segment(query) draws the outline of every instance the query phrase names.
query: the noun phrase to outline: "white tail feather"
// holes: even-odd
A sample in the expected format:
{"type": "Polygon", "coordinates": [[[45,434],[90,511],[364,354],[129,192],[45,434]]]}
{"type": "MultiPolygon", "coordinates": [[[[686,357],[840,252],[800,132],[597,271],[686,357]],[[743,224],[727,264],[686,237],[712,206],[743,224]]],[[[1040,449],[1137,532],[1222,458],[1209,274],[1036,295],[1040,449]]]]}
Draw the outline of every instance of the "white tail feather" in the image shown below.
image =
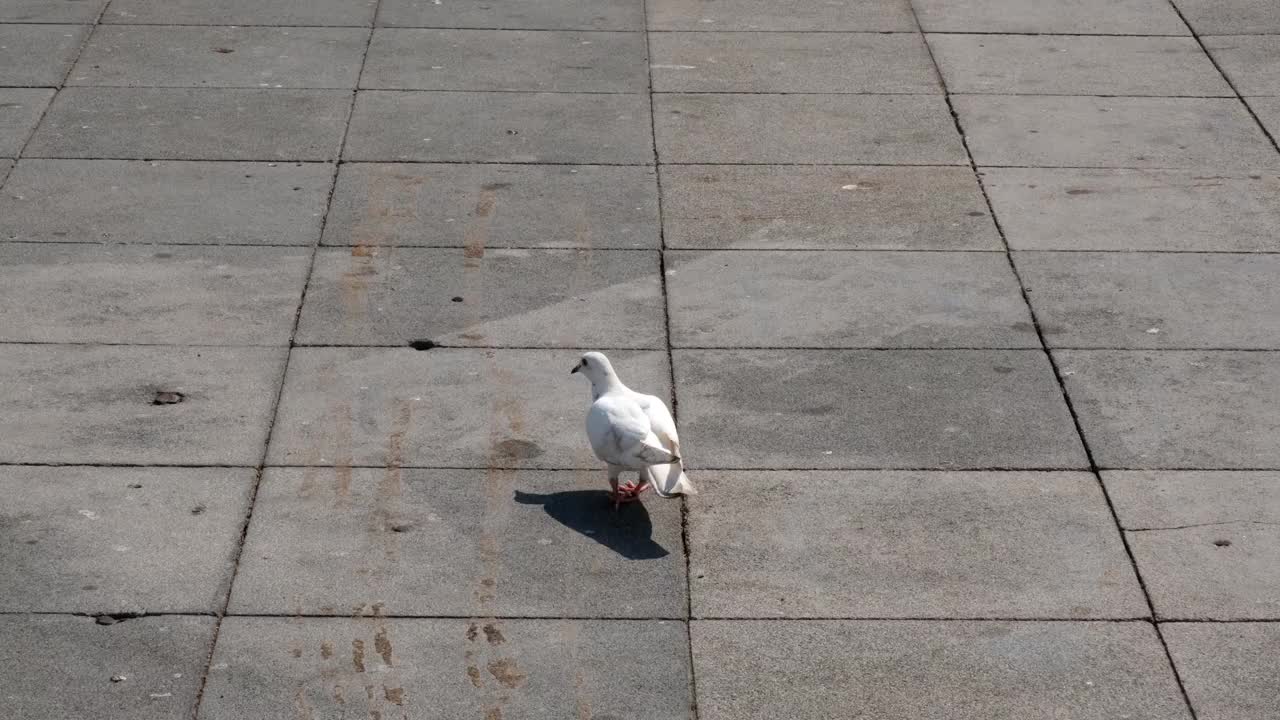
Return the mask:
{"type": "Polygon", "coordinates": [[[676,462],[674,463],[648,466],[641,471],[645,478],[652,486],[657,494],[663,497],[671,497],[677,495],[695,495],[697,491],[683,470],[682,463],[676,462]]]}

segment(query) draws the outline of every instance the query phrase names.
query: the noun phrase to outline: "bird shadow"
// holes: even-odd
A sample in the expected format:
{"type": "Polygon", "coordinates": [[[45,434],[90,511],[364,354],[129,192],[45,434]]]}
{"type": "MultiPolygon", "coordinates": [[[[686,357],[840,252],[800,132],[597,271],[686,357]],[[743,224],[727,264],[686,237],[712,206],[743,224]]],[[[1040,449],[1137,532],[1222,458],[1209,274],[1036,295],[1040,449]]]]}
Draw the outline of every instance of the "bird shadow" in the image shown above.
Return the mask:
{"type": "Polygon", "coordinates": [[[640,502],[627,503],[614,512],[610,494],[603,490],[580,490],[541,494],[516,490],[514,499],[517,503],[528,505],[541,505],[549,516],[563,525],[591,539],[630,560],[647,560],[665,557],[670,553],[652,538],[652,523],[647,510],[640,502]]]}

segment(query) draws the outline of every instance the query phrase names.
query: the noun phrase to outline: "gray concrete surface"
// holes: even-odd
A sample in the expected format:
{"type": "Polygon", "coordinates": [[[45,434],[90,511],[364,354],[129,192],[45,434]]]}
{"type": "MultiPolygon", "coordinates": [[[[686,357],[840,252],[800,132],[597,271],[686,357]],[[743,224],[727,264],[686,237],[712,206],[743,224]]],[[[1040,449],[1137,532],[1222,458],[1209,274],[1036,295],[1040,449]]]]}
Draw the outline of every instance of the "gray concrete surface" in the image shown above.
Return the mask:
{"type": "Polygon", "coordinates": [[[1039,342],[1012,270],[1003,254],[994,253],[830,252],[781,253],[764,251],[722,252],[672,251],[666,259],[671,338],[674,347],[908,347],[1039,347],[1039,342]]]}
{"type": "Polygon", "coordinates": [[[603,95],[572,93],[503,93],[457,92],[429,96],[419,93],[373,90],[359,93],[352,118],[344,158],[351,161],[395,161],[643,164],[653,161],[650,121],[642,95],[603,95]]]}
{"type": "Polygon", "coordinates": [[[0,0],[0,491],[0,718],[287,718],[294,720],[757,718],[1256,720],[1277,715],[1273,632],[1280,562],[1275,473],[1280,469],[1276,256],[1280,249],[1280,7],[1272,0],[273,0],[0,0]],[[588,385],[566,372],[586,349],[606,350],[630,385],[671,399],[696,497],[608,510],[605,473],[582,434],[588,385]]]}
{"type": "Polygon", "coordinates": [[[257,25],[292,26],[369,25],[377,5],[376,0],[281,0],[265,3],[254,0],[219,0],[213,3],[202,0],[113,0],[102,16],[101,23],[156,25],[257,25]]]}
{"type": "Polygon", "coordinates": [[[1018,253],[1014,257],[1022,280],[1034,291],[1028,295],[1047,342],[1056,347],[1097,348],[1154,348],[1277,349],[1280,338],[1280,293],[1274,292],[1274,279],[1280,272],[1280,255],[1197,253],[1018,253]]]}
{"type": "Polygon", "coordinates": [[[296,338],[302,344],[401,345],[420,338],[451,346],[662,348],[665,341],[664,308],[657,253],[616,251],[489,249],[480,263],[471,250],[410,248],[367,250],[359,247],[318,251],[296,338]]]}
{"type": "Polygon", "coordinates": [[[0,246],[0,342],[271,345],[287,347],[311,256],[307,249],[264,247],[219,247],[10,243],[0,246]]]}
{"type": "Polygon", "coordinates": [[[1280,447],[1274,441],[1280,431],[1280,407],[1273,401],[1280,389],[1280,354],[1272,352],[1210,351],[1113,351],[1065,350],[1055,352],[1085,436],[1100,467],[1112,469],[1250,469],[1274,467],[1280,460],[1280,447]]]}
{"type": "Polygon", "coordinates": [[[29,614],[25,615],[0,615],[0,676],[0,700],[4,700],[6,713],[28,720],[65,720],[69,718],[95,718],[103,720],[168,720],[192,715],[206,669],[217,620],[207,616],[158,616],[138,618],[105,626],[86,616],[29,614]]]}
{"type": "Polygon", "coordinates": [[[660,168],[666,247],[692,249],[826,250],[1001,250],[1002,246],[981,191],[971,172],[964,168],[937,167],[668,165],[660,168]]]}
{"type": "Polygon", "coordinates": [[[1089,473],[771,472],[750,475],[724,471],[699,474],[701,492],[690,501],[689,518],[691,591],[694,615],[707,617],[864,618],[1002,617],[1133,618],[1150,614],[1095,478],[1089,473]]]}
{"type": "Polygon", "coordinates": [[[10,547],[0,571],[0,612],[67,612],[97,614],[215,613],[220,607],[230,584],[254,480],[252,468],[115,468],[7,466],[0,468],[0,489],[9,499],[0,513],[0,541],[10,547]]]}
{"type": "Polygon", "coordinates": [[[783,6],[767,0],[728,0],[709,3],[698,0],[655,0],[647,3],[650,31],[686,30],[783,31],[902,32],[916,31],[909,0],[877,0],[873,2],[839,2],[812,4],[805,3],[783,6]]]}
{"type": "Polygon", "coordinates": [[[1193,37],[1139,37],[931,34],[928,40],[951,93],[1069,95],[1190,96],[1234,97],[1234,92],[1193,37]]]}
{"type": "Polygon", "coordinates": [[[907,95],[739,94],[670,94],[654,96],[654,127],[659,155],[675,163],[822,164],[826,163],[859,164],[938,165],[961,163],[965,155],[944,102],[940,96],[907,95]]]}
{"type": "Polygon", "coordinates": [[[1275,171],[1280,167],[1273,148],[1247,111],[1235,99],[1211,98],[1074,97],[958,95],[953,100],[962,125],[969,128],[968,140],[976,162],[981,165],[1006,166],[1220,169],[1246,168],[1275,171]]]}
{"type": "Polygon", "coordinates": [[[985,187],[1001,223],[1010,248],[1018,250],[1165,251],[1280,252],[1275,228],[1280,226],[1280,209],[1271,201],[1280,189],[1280,178],[1276,174],[1236,170],[1232,171],[1162,170],[1035,168],[988,168],[981,171],[985,187]]]}
{"type": "Polygon", "coordinates": [[[687,604],[679,503],[631,505],[616,514],[610,512],[603,469],[572,472],[331,468],[281,468],[269,470],[262,484],[231,607],[235,613],[291,613],[348,615],[378,609],[388,615],[411,615],[680,618],[687,604]]]}
{"type": "MultiPolygon", "coordinates": [[[[597,468],[599,464],[583,440],[584,405],[591,399],[588,382],[569,373],[581,354],[572,350],[526,350],[436,349],[421,351],[405,348],[301,348],[292,353],[270,452],[270,464],[480,467],[597,468]]],[[[669,373],[664,353],[653,351],[611,352],[617,370],[624,381],[662,397],[669,397],[669,373]]]]}
{"type": "Polygon", "coordinates": [[[652,168],[578,165],[556,166],[484,164],[378,164],[352,163],[341,166],[322,241],[324,245],[472,247],[472,252],[495,247],[533,247],[603,249],[658,249],[659,244],[657,175],[652,168]]]}
{"type": "Polygon", "coordinates": [[[644,64],[645,48],[642,34],[621,32],[574,32],[493,30],[375,29],[364,68],[361,88],[409,90],[483,90],[644,93],[648,80],[644,64]]]}
{"type": "Polygon", "coordinates": [[[93,23],[106,5],[107,0],[90,0],[71,2],[50,2],[46,0],[3,0],[0,4],[0,22],[11,23],[77,23],[82,24],[93,23]]]}
{"type": "Polygon", "coordinates": [[[17,157],[26,140],[36,125],[49,102],[54,94],[52,90],[36,88],[0,88],[0,156],[12,158],[17,157]]]}
{"type": "Polygon", "coordinates": [[[64,25],[14,25],[0,25],[0,85],[25,86],[53,86],[58,84],[71,66],[82,43],[90,31],[86,26],[64,25]]]}
{"type": "Polygon", "coordinates": [[[1255,33],[1280,34],[1280,18],[1268,0],[1174,0],[1174,4],[1197,34],[1206,35],[1222,34],[1229,35],[1255,33]]]}
{"type": "Polygon", "coordinates": [[[100,27],[82,53],[66,82],[70,85],[146,87],[164,87],[325,88],[355,88],[368,33],[358,28],[181,27],[134,26],[100,27]]]}
{"type": "Polygon", "coordinates": [[[1245,99],[1248,105],[1257,116],[1265,129],[1274,137],[1280,134],[1280,97],[1250,97],[1245,99]]]}
{"type": "Polygon", "coordinates": [[[1271,96],[1280,95],[1280,37],[1269,35],[1239,35],[1235,36],[1213,36],[1204,38],[1205,47],[1242,95],[1249,96],[1271,96]]]}
{"type": "Polygon", "coordinates": [[[1274,472],[1110,472],[1103,475],[1159,616],[1182,619],[1280,619],[1280,576],[1273,561],[1280,550],[1280,493],[1274,472]]]}
{"type": "Polygon", "coordinates": [[[689,717],[687,642],[681,623],[656,621],[609,622],[572,620],[350,619],[230,618],[222,628],[199,715],[200,720],[252,718],[283,720],[309,715],[318,718],[354,714],[371,717],[516,717],[545,720],[573,717],[629,717],[644,720],[666,720],[689,717]]]}
{"type": "Polygon", "coordinates": [[[654,92],[859,93],[942,93],[922,38],[915,34],[855,34],[808,32],[801,33],[677,32],[655,34],[650,38],[654,92]]]}
{"type": "Polygon", "coordinates": [[[551,30],[637,31],[645,29],[643,6],[627,0],[546,0],[542,2],[495,5],[487,0],[467,0],[437,4],[432,0],[382,0],[379,4],[378,25],[396,27],[485,28],[551,30]]]}
{"type": "Polygon", "coordinates": [[[76,87],[61,91],[28,145],[27,153],[30,157],[128,159],[251,160],[328,160],[334,157],[342,137],[342,126],[349,102],[349,93],[332,90],[307,90],[128,88],[76,87]]]}
{"type": "Polygon", "coordinates": [[[691,631],[698,685],[699,717],[716,720],[788,717],[803,720],[849,715],[940,720],[984,720],[992,717],[1099,720],[1125,715],[1134,720],[1190,719],[1158,638],[1147,623],[925,622],[756,621],[694,621],[691,631]]]}
{"type": "Polygon", "coordinates": [[[1280,641],[1280,625],[1272,623],[1234,623],[1228,624],[1174,623],[1164,627],[1170,652],[1202,720],[1259,720],[1276,716],[1280,711],[1280,674],[1275,647],[1280,641]]]}
{"type": "Polygon", "coordinates": [[[1042,352],[1025,350],[938,350],[918,351],[679,350],[673,353],[676,381],[680,394],[683,443],[702,468],[1081,468],[1087,465],[1062,397],[1045,382],[1054,376],[1042,352]]]}
{"type": "Polygon", "coordinates": [[[1054,0],[911,0],[925,32],[974,32],[1030,34],[1160,35],[1190,35],[1173,6],[1161,0],[1076,0],[1069,2],[1054,0]]]}
{"type": "Polygon", "coordinates": [[[274,387],[278,386],[286,349],[253,348],[8,344],[0,346],[0,371],[7,381],[0,385],[0,463],[21,463],[254,465],[259,461],[271,418],[274,387]],[[182,393],[182,402],[157,404],[157,393],[182,393]]]}

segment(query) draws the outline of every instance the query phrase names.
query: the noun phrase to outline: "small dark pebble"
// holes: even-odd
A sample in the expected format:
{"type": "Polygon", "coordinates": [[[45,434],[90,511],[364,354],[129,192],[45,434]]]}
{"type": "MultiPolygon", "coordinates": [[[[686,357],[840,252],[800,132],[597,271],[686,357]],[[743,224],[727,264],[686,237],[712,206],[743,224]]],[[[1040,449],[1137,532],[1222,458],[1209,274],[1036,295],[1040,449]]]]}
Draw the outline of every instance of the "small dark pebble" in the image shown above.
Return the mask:
{"type": "Polygon", "coordinates": [[[1214,545],[1221,547],[1227,547],[1232,544],[1230,540],[1223,539],[1219,539],[1214,541],[1214,545]]]}

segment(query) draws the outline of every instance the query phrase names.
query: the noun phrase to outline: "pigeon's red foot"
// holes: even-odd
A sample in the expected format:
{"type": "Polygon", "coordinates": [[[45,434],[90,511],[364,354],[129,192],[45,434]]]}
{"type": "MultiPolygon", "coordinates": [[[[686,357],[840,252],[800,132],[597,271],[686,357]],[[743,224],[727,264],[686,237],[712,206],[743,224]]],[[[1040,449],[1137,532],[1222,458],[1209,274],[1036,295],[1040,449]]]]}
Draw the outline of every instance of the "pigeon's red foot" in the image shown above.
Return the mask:
{"type": "Polygon", "coordinates": [[[650,485],[646,482],[637,486],[634,482],[630,482],[619,486],[613,493],[614,509],[616,510],[621,504],[634,502],[639,500],[640,494],[649,489],[650,485]]]}

